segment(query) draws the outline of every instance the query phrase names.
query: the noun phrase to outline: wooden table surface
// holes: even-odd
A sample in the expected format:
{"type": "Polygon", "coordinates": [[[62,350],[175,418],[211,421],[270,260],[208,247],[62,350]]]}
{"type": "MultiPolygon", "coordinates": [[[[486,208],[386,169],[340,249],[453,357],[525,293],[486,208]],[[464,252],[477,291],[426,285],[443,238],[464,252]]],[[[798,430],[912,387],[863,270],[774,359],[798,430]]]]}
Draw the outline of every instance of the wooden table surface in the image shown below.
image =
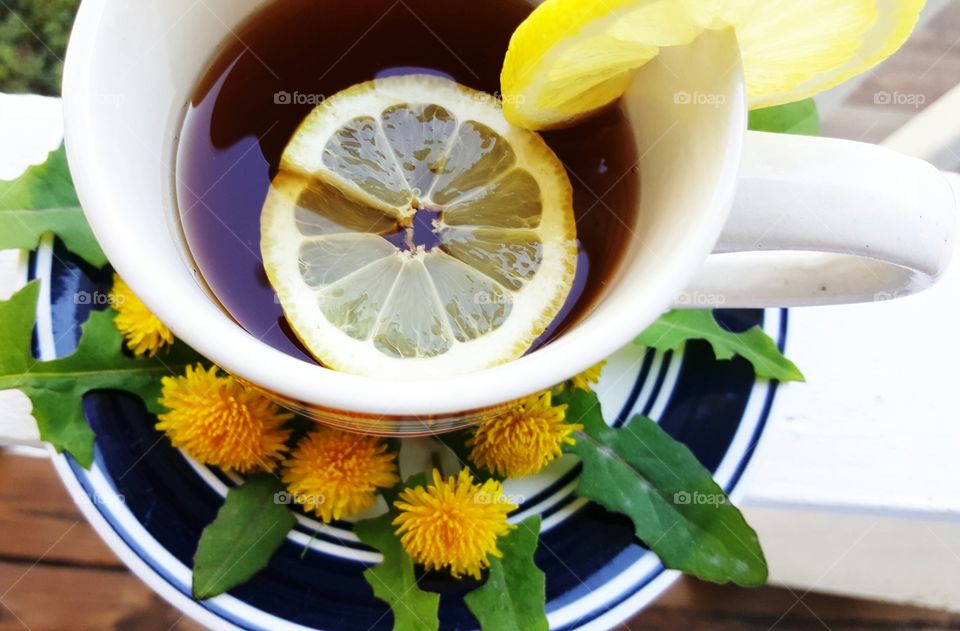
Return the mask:
{"type": "MultiPolygon", "coordinates": [[[[93,531],[69,498],[47,459],[0,453],[0,630],[62,631],[73,630],[185,631],[202,628],[176,611],[129,572],[93,531]]],[[[711,585],[685,579],[624,628],[648,631],[674,630],[748,631],[824,629],[837,631],[900,630],[960,630],[960,615],[837,597],[798,593],[778,588],[746,589],[711,585]]]]}

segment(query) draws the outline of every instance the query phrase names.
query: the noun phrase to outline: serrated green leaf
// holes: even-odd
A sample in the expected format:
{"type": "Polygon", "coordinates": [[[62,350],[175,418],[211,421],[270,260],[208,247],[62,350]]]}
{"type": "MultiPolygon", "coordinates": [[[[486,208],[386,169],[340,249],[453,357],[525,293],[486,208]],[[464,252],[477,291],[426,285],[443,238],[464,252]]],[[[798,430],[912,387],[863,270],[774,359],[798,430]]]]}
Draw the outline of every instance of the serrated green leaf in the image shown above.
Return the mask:
{"type": "Polygon", "coordinates": [[[820,134],[819,117],[815,102],[812,98],[782,105],[749,111],[748,127],[752,130],[815,136],[820,134]]]}
{"type": "Polygon", "coordinates": [[[212,523],[207,526],[202,533],[194,559],[192,591],[195,598],[204,599],[221,594],[244,582],[267,565],[272,555],[280,546],[296,520],[285,502],[276,499],[284,490],[282,483],[273,475],[264,473],[249,477],[242,485],[230,489],[224,502],[212,523]]]}
{"type": "MultiPolygon", "coordinates": [[[[396,514],[393,510],[379,517],[358,522],[354,527],[354,532],[363,543],[379,551],[385,557],[381,563],[364,571],[364,577],[373,590],[375,596],[389,605],[394,617],[393,631],[436,631],[439,627],[439,595],[421,589],[418,585],[413,562],[403,548],[392,524],[396,514]]],[[[407,481],[407,486],[416,486],[419,482],[407,481]]]]}
{"type": "Polygon", "coordinates": [[[0,249],[34,249],[44,233],[52,232],[62,240],[66,248],[98,268],[106,264],[107,260],[88,225],[79,204],[68,168],[64,149],[62,147],[50,153],[46,163],[29,167],[18,179],[7,181],[0,180],[0,249]]]}
{"type": "Polygon", "coordinates": [[[604,421],[596,394],[579,391],[566,391],[557,397],[557,403],[568,403],[567,419],[584,424],[584,430],[575,434],[576,444],[564,448],[579,457],[584,467],[576,493],[599,504],[608,510],[626,515],[633,521],[636,536],[657,554],[665,566],[694,575],[704,580],[720,583],[732,582],[750,586],[763,584],[767,577],[767,566],[756,534],[709,473],[686,447],[672,438],[649,418],[637,416],[621,429],[610,428],[604,421]]]}
{"type": "Polygon", "coordinates": [[[540,515],[534,515],[519,523],[516,529],[498,541],[498,545],[503,554],[502,559],[491,557],[488,577],[484,585],[466,595],[464,599],[468,607],[480,623],[482,631],[546,631],[549,627],[545,612],[545,575],[534,563],[534,554],[538,546],[541,521],[540,515]]]}
{"type": "Polygon", "coordinates": [[[0,180],[0,210],[63,207],[79,206],[79,201],[76,195],[66,158],[65,148],[62,146],[49,153],[46,161],[41,164],[28,167],[20,176],[13,180],[0,180]]]}
{"type": "Polygon", "coordinates": [[[59,451],[68,451],[83,467],[89,467],[92,461],[94,436],[83,416],[81,404],[83,396],[92,390],[109,389],[122,390],[142,397],[149,410],[154,413],[161,411],[158,401],[162,377],[181,372],[186,365],[207,361],[180,342],[153,358],[132,358],[122,352],[122,338],[113,323],[114,313],[93,311],[82,327],[82,335],[77,348],[71,355],[51,361],[38,361],[32,355],[31,340],[35,317],[39,283],[34,280],[6,301],[0,301],[0,327],[5,332],[0,344],[0,390],[15,389],[23,391],[30,399],[42,439],[50,443],[59,451]]]}
{"type": "Polygon", "coordinates": [[[677,350],[687,341],[697,339],[705,340],[710,344],[718,360],[727,360],[739,355],[751,363],[757,376],[782,381],[804,381],[804,377],[797,367],[781,353],[773,340],[756,325],[744,333],[736,333],[726,330],[718,323],[710,310],[673,310],[662,316],[636,338],[635,343],[662,351],[677,350]]]}

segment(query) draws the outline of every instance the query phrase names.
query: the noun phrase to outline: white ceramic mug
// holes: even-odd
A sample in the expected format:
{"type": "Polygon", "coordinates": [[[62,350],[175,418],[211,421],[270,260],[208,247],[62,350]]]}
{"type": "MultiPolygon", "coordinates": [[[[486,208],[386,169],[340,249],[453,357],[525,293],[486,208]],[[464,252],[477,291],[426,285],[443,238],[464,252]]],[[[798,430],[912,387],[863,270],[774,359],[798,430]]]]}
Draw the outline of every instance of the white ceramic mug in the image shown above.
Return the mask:
{"type": "Polygon", "coordinates": [[[263,389],[284,404],[325,422],[351,429],[388,434],[428,433],[463,426],[505,403],[556,384],[611,355],[672,306],[794,306],[883,299],[924,289],[942,273],[952,248],[956,213],[954,194],[940,172],[924,162],[871,145],[846,141],[747,132],[744,88],[738,48],[731,32],[709,32],[688,46],[665,49],[658,58],[639,71],[621,105],[629,116],[640,159],[636,175],[642,182],[640,205],[629,246],[620,268],[592,312],[554,342],[505,365],[429,382],[388,381],[335,372],[287,355],[255,339],[232,320],[200,286],[177,223],[174,164],[178,133],[193,88],[220,46],[266,0],[168,0],[164,2],[83,1],[66,60],[63,91],[68,158],[80,199],[95,233],[119,274],[174,333],[227,371],[263,389]]]}

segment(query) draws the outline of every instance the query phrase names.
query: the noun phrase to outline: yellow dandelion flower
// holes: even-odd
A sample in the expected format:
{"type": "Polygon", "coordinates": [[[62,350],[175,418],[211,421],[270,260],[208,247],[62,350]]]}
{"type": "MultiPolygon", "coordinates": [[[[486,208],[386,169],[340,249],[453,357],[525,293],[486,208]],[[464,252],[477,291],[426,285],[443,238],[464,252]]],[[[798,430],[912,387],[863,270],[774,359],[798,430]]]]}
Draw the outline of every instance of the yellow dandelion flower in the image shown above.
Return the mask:
{"type": "Polygon", "coordinates": [[[159,415],[158,429],[166,432],[174,446],[183,450],[201,462],[244,473],[253,470],[271,470],[283,451],[290,432],[283,424],[293,416],[280,408],[255,390],[246,386],[229,376],[219,376],[217,367],[211,366],[208,371],[199,364],[195,367],[189,365],[182,377],[163,377],[160,403],[170,411],[159,415]]]}
{"type": "Polygon", "coordinates": [[[464,574],[479,578],[481,570],[489,566],[488,555],[499,558],[503,555],[497,547],[497,539],[516,527],[507,523],[507,514],[517,508],[504,499],[502,486],[497,480],[488,480],[478,485],[468,470],[461,470],[458,476],[452,476],[444,480],[439,471],[434,468],[432,485],[404,490],[395,504],[400,513],[393,523],[403,546],[415,562],[424,566],[427,570],[448,568],[455,579],[464,574]]]}
{"type": "Polygon", "coordinates": [[[570,380],[572,389],[580,389],[589,392],[592,390],[592,385],[596,385],[599,381],[603,368],[607,362],[605,360],[576,375],[570,380]]]}
{"type": "Polygon", "coordinates": [[[118,275],[114,273],[112,287],[110,293],[110,305],[118,312],[113,322],[124,338],[126,346],[137,356],[147,355],[152,356],[165,346],[173,343],[174,339],[172,332],[155,316],[147,308],[135,295],[118,275]]]}
{"type": "Polygon", "coordinates": [[[375,502],[377,489],[393,487],[399,480],[395,460],[396,454],[388,451],[388,444],[378,437],[353,434],[329,428],[321,428],[300,441],[297,446],[284,463],[282,478],[295,501],[314,513],[326,523],[367,509],[375,502]]]}
{"type": "Polygon", "coordinates": [[[582,428],[582,425],[565,422],[566,405],[553,406],[551,400],[553,393],[547,391],[528,397],[506,411],[484,420],[475,430],[466,444],[471,450],[469,457],[475,464],[501,476],[519,477],[536,473],[553,460],[561,455],[563,444],[574,444],[574,439],[569,435],[582,428]]]}

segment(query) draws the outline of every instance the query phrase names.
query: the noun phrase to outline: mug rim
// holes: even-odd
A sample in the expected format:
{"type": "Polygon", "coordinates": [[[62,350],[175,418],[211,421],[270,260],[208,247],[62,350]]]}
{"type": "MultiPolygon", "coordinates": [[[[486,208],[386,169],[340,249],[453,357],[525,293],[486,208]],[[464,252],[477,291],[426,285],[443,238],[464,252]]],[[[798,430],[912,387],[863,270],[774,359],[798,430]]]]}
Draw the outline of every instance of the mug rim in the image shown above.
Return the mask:
{"type": "Polygon", "coordinates": [[[71,34],[63,72],[63,111],[67,159],[81,205],[94,232],[112,266],[143,301],[182,341],[228,372],[288,400],[365,415],[421,418],[489,408],[553,387],[612,355],[632,340],[670,306],[699,269],[716,242],[727,219],[733,200],[746,126],[746,111],[741,67],[734,69],[738,100],[733,107],[727,146],[717,150],[726,153],[709,193],[710,219],[690,229],[671,270],[651,274],[649,286],[627,298],[617,311],[631,314],[631,318],[590,318],[577,324],[575,330],[514,361],[460,375],[421,381],[395,381],[339,372],[293,357],[262,342],[236,324],[228,328],[201,309],[189,309],[165,299],[172,291],[147,271],[135,248],[131,248],[124,233],[114,229],[104,209],[113,206],[108,194],[109,176],[98,163],[92,126],[93,83],[90,79],[98,31],[107,8],[107,0],[86,0],[81,5],[71,34]]]}

